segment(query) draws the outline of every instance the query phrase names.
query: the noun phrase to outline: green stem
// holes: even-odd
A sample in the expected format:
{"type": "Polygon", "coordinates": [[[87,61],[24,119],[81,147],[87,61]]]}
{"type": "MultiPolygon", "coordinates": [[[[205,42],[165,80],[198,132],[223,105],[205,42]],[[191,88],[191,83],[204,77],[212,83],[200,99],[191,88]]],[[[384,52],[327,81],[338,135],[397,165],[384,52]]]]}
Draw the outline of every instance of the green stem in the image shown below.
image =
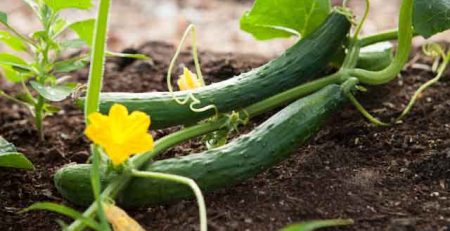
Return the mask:
{"type": "Polygon", "coordinates": [[[370,6],[370,2],[369,0],[365,0],[366,6],[364,13],[364,14],[361,20],[358,24],[356,28],[354,33],[353,40],[357,40],[359,35],[366,20],[369,14],[370,6]]]}
{"type": "Polygon", "coordinates": [[[152,178],[160,179],[165,180],[172,181],[177,183],[184,184],[190,187],[194,193],[196,197],[199,209],[200,225],[200,231],[207,231],[207,217],[205,201],[202,193],[199,187],[195,182],[195,181],[189,178],[181,176],[170,174],[161,173],[155,172],[147,172],[132,170],[132,175],[137,177],[152,178]]]}
{"type": "Polygon", "coordinates": [[[352,94],[351,92],[347,92],[346,95],[359,112],[371,122],[377,126],[389,126],[389,124],[385,123],[374,117],[360,104],[352,94]]]}
{"type": "Polygon", "coordinates": [[[401,6],[399,20],[398,40],[399,44],[397,53],[392,63],[388,67],[383,70],[379,71],[369,71],[361,69],[354,69],[350,71],[350,75],[358,78],[361,82],[366,84],[377,85],[386,83],[394,79],[401,70],[408,59],[412,45],[412,39],[413,35],[412,22],[413,0],[403,0],[401,6]]]}
{"type": "Polygon", "coordinates": [[[419,87],[419,88],[414,94],[406,107],[401,114],[396,120],[397,121],[402,120],[411,110],[420,94],[424,91],[429,87],[439,81],[447,67],[447,66],[450,61],[450,52],[449,54],[446,58],[444,55],[444,59],[438,70],[438,74],[432,79],[428,81],[424,84],[419,87]]]}
{"type": "Polygon", "coordinates": [[[91,152],[93,155],[93,161],[92,166],[93,166],[90,173],[91,177],[91,183],[95,200],[98,209],[97,210],[97,214],[99,218],[102,231],[110,231],[110,228],[104,212],[103,205],[103,198],[101,195],[101,191],[100,170],[100,154],[99,147],[95,145],[91,145],[91,152]]]}
{"type": "Polygon", "coordinates": [[[15,35],[20,38],[24,41],[26,42],[33,47],[35,47],[36,46],[34,41],[20,33],[8,24],[4,24],[2,23],[7,29],[15,35]]]}
{"type": "Polygon", "coordinates": [[[359,40],[359,44],[363,47],[367,46],[381,42],[393,40],[396,40],[398,37],[398,29],[393,29],[391,30],[390,30],[382,32],[364,37],[359,40]]]}
{"type": "Polygon", "coordinates": [[[303,96],[313,93],[327,85],[340,83],[342,80],[343,72],[337,72],[337,73],[330,75],[314,81],[309,82],[286,91],[276,95],[254,104],[244,109],[250,117],[253,117],[276,108],[293,101],[303,96]]]}
{"type": "Polygon", "coordinates": [[[0,96],[6,97],[5,98],[10,100],[18,104],[21,104],[27,107],[29,107],[29,105],[22,101],[21,101],[10,95],[1,90],[0,91],[0,96]]]}
{"type": "Polygon", "coordinates": [[[43,123],[44,115],[43,111],[44,101],[44,97],[40,95],[39,94],[37,102],[35,105],[35,113],[34,111],[35,117],[35,122],[36,128],[38,132],[40,140],[42,141],[44,140],[43,123]]]}
{"type": "Polygon", "coordinates": [[[341,70],[345,70],[352,69],[357,65],[359,57],[360,51],[360,45],[356,41],[358,40],[354,40],[350,43],[350,47],[349,47],[347,56],[345,58],[343,63],[341,67],[341,70]]]}
{"type": "Polygon", "coordinates": [[[85,113],[85,119],[88,124],[88,116],[92,113],[98,111],[99,99],[104,71],[105,54],[106,46],[107,31],[108,27],[109,11],[111,3],[111,0],[100,0],[97,19],[95,25],[92,56],[91,59],[91,64],[88,85],[86,100],[85,113]]]}

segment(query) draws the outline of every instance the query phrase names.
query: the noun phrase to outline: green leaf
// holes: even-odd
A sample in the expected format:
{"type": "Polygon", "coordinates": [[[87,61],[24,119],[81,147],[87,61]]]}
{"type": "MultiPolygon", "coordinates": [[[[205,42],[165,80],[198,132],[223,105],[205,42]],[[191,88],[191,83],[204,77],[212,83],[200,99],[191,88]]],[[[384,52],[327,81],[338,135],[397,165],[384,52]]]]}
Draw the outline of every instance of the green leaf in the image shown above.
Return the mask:
{"type": "Polygon", "coordinates": [[[61,101],[67,98],[72,93],[75,88],[73,85],[66,85],[46,86],[42,85],[42,84],[35,81],[30,81],[31,86],[42,96],[46,99],[50,101],[56,102],[61,101]]]}
{"type": "Polygon", "coordinates": [[[330,227],[339,226],[343,226],[350,225],[354,223],[353,220],[349,219],[336,219],[332,220],[321,220],[309,221],[290,225],[280,230],[283,231],[312,231],[317,229],[330,227]]]}
{"type": "Polygon", "coordinates": [[[372,71],[377,71],[382,70],[389,66],[393,60],[394,56],[393,55],[393,47],[392,43],[388,42],[378,43],[373,45],[362,48],[358,60],[357,67],[360,68],[372,71]]]}
{"type": "Polygon", "coordinates": [[[61,11],[59,10],[74,8],[72,9],[77,9],[86,10],[92,7],[92,0],[44,0],[45,4],[46,4],[56,12],[61,11]]]}
{"type": "Polygon", "coordinates": [[[241,29],[251,34],[258,40],[263,40],[284,37],[289,37],[293,35],[298,35],[305,36],[312,32],[316,28],[325,20],[331,9],[331,5],[330,0],[304,0],[300,1],[296,0],[284,0],[280,1],[266,0],[256,0],[251,10],[244,13],[240,21],[241,29]]]}
{"type": "Polygon", "coordinates": [[[0,137],[0,153],[6,153],[13,152],[17,152],[17,150],[15,146],[11,143],[10,143],[5,139],[1,136],[0,137]]]}
{"type": "Polygon", "coordinates": [[[21,153],[17,152],[17,150],[15,146],[7,141],[2,137],[0,135],[0,167],[21,168],[19,169],[33,170],[35,169],[32,163],[21,153]]]}
{"type": "Polygon", "coordinates": [[[2,42],[7,45],[13,49],[17,51],[26,51],[27,49],[27,47],[21,38],[11,35],[9,32],[0,30],[0,42],[2,42]]]}
{"type": "Polygon", "coordinates": [[[43,106],[44,111],[51,114],[57,113],[62,109],[58,107],[50,104],[44,104],[44,108],[43,106]]]}
{"type": "Polygon", "coordinates": [[[4,76],[9,82],[16,83],[26,79],[24,75],[17,71],[15,69],[8,65],[0,64],[0,67],[4,76]]]}
{"type": "Polygon", "coordinates": [[[84,68],[87,64],[88,62],[84,60],[80,60],[78,59],[76,60],[68,60],[57,62],[54,67],[55,71],[61,73],[65,73],[78,70],[84,68]]]}
{"type": "Polygon", "coordinates": [[[53,24],[51,28],[52,32],[52,35],[55,36],[59,34],[64,31],[67,27],[67,21],[61,18],[58,18],[54,24],[53,24]]]}
{"type": "Polygon", "coordinates": [[[86,45],[86,42],[84,40],[78,39],[74,39],[72,40],[66,40],[61,42],[60,45],[63,48],[76,48],[74,49],[80,48],[85,45],[86,45]]]}
{"type": "Polygon", "coordinates": [[[19,57],[8,53],[0,53],[0,64],[3,65],[8,65],[14,67],[16,67],[27,70],[31,70],[28,63],[26,61],[19,57]]]}
{"type": "Polygon", "coordinates": [[[8,23],[8,18],[6,13],[1,11],[0,12],[0,23],[5,24],[3,25],[7,25],[8,23]]]}
{"type": "Polygon", "coordinates": [[[79,21],[72,24],[68,27],[71,29],[76,33],[81,40],[85,41],[88,46],[90,46],[92,45],[93,35],[95,24],[95,19],[86,19],[88,20],[79,21]]]}
{"type": "Polygon", "coordinates": [[[85,217],[79,212],[73,209],[66,206],[54,203],[48,202],[37,202],[21,211],[21,213],[26,212],[33,210],[46,210],[62,214],[76,220],[79,220],[85,224],[89,227],[95,230],[101,230],[99,224],[91,218],[85,217]]]}
{"type": "Polygon", "coordinates": [[[450,28],[450,0],[414,0],[413,25],[415,31],[426,38],[430,37],[433,35],[446,30],[450,28]]]}
{"type": "Polygon", "coordinates": [[[34,170],[35,168],[30,160],[27,159],[22,153],[14,152],[10,152],[8,153],[0,153],[0,167],[17,168],[19,169],[34,170]]]}
{"type": "Polygon", "coordinates": [[[33,98],[33,96],[27,93],[21,93],[17,95],[16,98],[17,99],[27,104],[31,105],[35,105],[36,103],[36,99],[33,98]]]}

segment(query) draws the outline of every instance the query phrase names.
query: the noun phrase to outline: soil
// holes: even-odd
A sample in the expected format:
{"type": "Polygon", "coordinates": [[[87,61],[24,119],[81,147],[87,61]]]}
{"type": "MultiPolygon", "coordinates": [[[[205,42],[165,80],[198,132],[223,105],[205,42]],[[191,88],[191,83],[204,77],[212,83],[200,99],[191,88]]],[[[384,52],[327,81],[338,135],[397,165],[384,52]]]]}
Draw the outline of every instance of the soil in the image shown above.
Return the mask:
{"type": "MultiPolygon", "coordinates": [[[[355,220],[355,225],[335,230],[450,230],[450,204],[448,188],[450,181],[450,91],[448,72],[443,80],[424,93],[410,114],[403,123],[387,128],[379,128],[367,123],[351,105],[336,114],[316,136],[283,163],[244,183],[206,195],[208,210],[209,226],[211,230],[276,230],[290,223],[312,219],[333,218],[351,218],[355,220]]],[[[82,113],[70,100],[61,103],[62,111],[46,119],[46,141],[40,142],[24,108],[0,99],[0,134],[15,145],[33,161],[38,170],[32,171],[0,169],[0,230],[60,230],[55,219],[69,220],[53,213],[40,211],[17,214],[20,210],[35,202],[48,201],[65,203],[53,186],[52,177],[55,171],[62,166],[71,162],[84,163],[88,157],[88,143],[82,132],[84,127],[82,113]]],[[[164,78],[169,60],[174,51],[172,46],[157,42],[149,42],[134,50],[151,56],[153,61],[112,60],[108,61],[104,90],[138,92],[165,90],[164,78]]],[[[369,88],[368,92],[360,97],[363,104],[375,115],[385,120],[397,116],[414,91],[419,85],[433,76],[431,71],[422,69],[420,65],[409,65],[399,78],[384,86],[369,88]]],[[[162,206],[129,211],[131,215],[149,230],[196,230],[198,226],[196,201],[186,200],[162,206]]],[[[265,63],[268,59],[260,56],[201,52],[204,74],[209,82],[219,81],[265,63]]],[[[203,148],[198,141],[192,141],[175,148],[164,155],[180,155],[203,148]]],[[[188,51],[181,55],[179,67],[185,65],[192,67],[193,62],[188,51]]],[[[78,81],[85,82],[87,78],[87,69],[73,75],[78,81]]],[[[417,63],[432,64],[429,59],[417,56],[417,63]]],[[[168,130],[154,132],[156,138],[166,134],[168,130]]],[[[268,115],[255,119],[253,125],[262,121],[268,115]]]]}

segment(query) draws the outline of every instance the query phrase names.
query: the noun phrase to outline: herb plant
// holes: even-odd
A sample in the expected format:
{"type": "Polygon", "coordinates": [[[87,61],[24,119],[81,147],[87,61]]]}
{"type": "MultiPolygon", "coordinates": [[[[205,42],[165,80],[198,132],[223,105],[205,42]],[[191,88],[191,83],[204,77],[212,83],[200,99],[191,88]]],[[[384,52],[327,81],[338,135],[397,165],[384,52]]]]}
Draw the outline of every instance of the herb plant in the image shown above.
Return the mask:
{"type": "MultiPolygon", "coordinates": [[[[53,103],[66,99],[75,91],[80,88],[79,84],[73,82],[69,74],[86,66],[89,60],[89,56],[84,54],[64,59],[64,55],[71,49],[79,49],[84,45],[91,46],[94,21],[94,18],[70,23],[61,17],[60,13],[66,9],[88,10],[92,5],[92,0],[63,1],[59,0],[23,0],[32,10],[41,23],[41,29],[33,32],[28,35],[21,33],[12,26],[6,13],[0,11],[0,24],[4,27],[0,32],[0,42],[11,48],[16,53],[0,53],[0,68],[6,80],[20,85],[21,91],[10,94],[0,90],[0,95],[24,106],[29,109],[30,113],[34,119],[34,123],[41,139],[44,138],[43,119],[48,116],[61,110],[53,103]],[[68,31],[76,32],[78,39],[66,39],[68,31]],[[26,59],[21,57],[31,57],[26,59]]],[[[116,54],[109,51],[108,55],[115,55],[138,58],[146,58],[141,55],[116,54]]]]}

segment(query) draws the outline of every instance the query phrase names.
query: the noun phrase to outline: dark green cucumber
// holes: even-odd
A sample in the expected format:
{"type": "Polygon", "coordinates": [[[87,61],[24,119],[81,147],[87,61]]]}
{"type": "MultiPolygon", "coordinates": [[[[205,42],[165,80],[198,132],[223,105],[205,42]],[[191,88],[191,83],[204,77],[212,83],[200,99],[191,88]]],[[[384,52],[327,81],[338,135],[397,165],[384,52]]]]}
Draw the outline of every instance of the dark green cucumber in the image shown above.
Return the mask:
{"type": "MultiPolygon", "coordinates": [[[[291,104],[276,114],[249,133],[238,138],[224,146],[200,153],[177,158],[173,158],[154,162],[145,167],[146,171],[169,173],[189,177],[196,181],[203,191],[210,191],[236,184],[254,176],[284,160],[299,146],[318,131],[322,124],[347,100],[339,85],[329,85],[323,89],[291,104]]],[[[140,178],[135,178],[119,196],[116,201],[123,206],[130,207],[162,203],[192,196],[190,188],[183,185],[165,181],[140,178]]],[[[59,170],[54,177],[56,187],[63,197],[78,205],[86,205],[93,201],[89,175],[91,165],[83,164],[81,165],[69,165],[59,170]]],[[[102,178],[102,183],[106,185],[110,179],[102,178]]]]}
{"type": "MultiPolygon", "coordinates": [[[[324,70],[333,55],[342,45],[350,28],[350,24],[346,17],[334,11],[321,26],[314,32],[301,40],[278,58],[256,69],[221,82],[212,84],[202,88],[191,91],[202,103],[196,108],[212,104],[216,105],[220,112],[228,112],[236,109],[240,109],[274,95],[304,83],[318,75],[320,71],[324,70]]],[[[171,94],[167,92],[153,92],[149,93],[105,93],[101,94],[100,110],[106,114],[113,103],[120,103],[128,107],[130,111],[137,110],[145,112],[151,116],[153,130],[182,124],[191,124],[211,116],[215,112],[211,110],[201,113],[192,112],[187,105],[180,105],[174,101],[171,94]]],[[[191,92],[186,91],[174,93],[179,98],[184,98],[191,92]]]]}

